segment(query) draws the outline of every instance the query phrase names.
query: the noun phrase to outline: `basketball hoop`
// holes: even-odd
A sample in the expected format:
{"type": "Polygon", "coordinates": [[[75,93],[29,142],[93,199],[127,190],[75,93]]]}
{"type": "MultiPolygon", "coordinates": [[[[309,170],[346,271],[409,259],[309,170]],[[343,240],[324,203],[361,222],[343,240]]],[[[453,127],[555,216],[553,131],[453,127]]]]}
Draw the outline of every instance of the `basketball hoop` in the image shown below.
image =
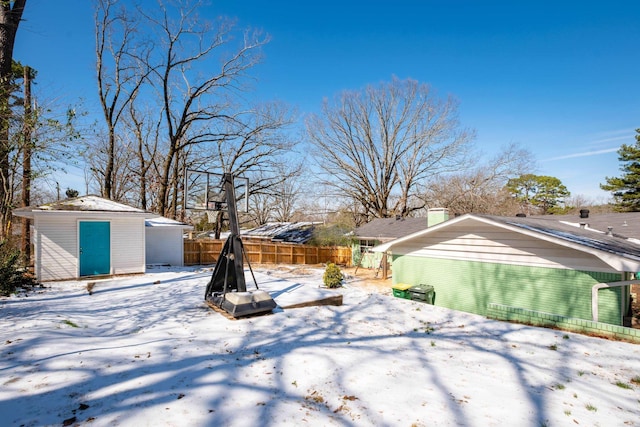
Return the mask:
{"type": "Polygon", "coordinates": [[[208,210],[205,211],[207,215],[208,223],[216,223],[217,221],[218,211],[208,210]]]}

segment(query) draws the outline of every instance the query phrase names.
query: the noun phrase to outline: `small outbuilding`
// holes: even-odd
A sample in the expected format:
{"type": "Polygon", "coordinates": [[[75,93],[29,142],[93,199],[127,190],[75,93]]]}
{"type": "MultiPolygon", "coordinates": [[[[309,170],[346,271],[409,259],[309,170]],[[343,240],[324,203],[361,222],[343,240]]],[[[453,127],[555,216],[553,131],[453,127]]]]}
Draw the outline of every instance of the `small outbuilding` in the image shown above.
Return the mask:
{"type": "Polygon", "coordinates": [[[541,316],[557,315],[569,318],[623,325],[630,312],[630,285],[637,282],[636,273],[640,272],[640,246],[628,240],[614,235],[555,221],[516,217],[503,217],[467,214],[401,238],[373,247],[373,251],[392,254],[393,263],[393,284],[430,285],[435,292],[434,305],[488,316],[490,307],[498,306],[516,310],[525,310],[541,316]]]}
{"type": "Polygon", "coordinates": [[[39,281],[63,280],[90,276],[144,273],[146,265],[145,220],[159,217],[158,215],[93,195],[89,195],[34,207],[19,208],[13,211],[14,216],[31,218],[33,228],[32,239],[35,277],[39,281]]]}
{"type": "Polygon", "coordinates": [[[191,225],[163,217],[157,217],[145,219],[146,265],[159,265],[184,266],[184,233],[193,229],[191,225]]]}

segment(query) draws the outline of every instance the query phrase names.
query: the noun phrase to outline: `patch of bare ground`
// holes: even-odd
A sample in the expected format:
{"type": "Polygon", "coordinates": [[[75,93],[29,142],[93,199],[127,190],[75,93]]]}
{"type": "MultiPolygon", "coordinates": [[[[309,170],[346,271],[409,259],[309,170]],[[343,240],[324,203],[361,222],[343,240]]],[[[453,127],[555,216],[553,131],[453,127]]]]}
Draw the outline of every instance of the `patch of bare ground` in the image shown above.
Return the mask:
{"type": "Polygon", "coordinates": [[[392,294],[392,282],[391,277],[385,278],[382,277],[382,272],[375,269],[360,268],[352,267],[345,267],[340,269],[345,276],[345,281],[347,285],[360,288],[368,291],[381,293],[382,294],[392,294]]]}

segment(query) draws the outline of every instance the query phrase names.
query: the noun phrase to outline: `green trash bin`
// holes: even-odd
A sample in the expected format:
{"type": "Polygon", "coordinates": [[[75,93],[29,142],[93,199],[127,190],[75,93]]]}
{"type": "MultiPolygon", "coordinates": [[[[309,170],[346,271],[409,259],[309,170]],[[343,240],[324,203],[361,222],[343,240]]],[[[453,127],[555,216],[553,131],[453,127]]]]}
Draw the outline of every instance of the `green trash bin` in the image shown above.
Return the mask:
{"type": "Polygon", "coordinates": [[[429,304],[433,304],[434,296],[434,290],[433,286],[421,284],[410,288],[409,291],[411,300],[419,301],[424,302],[429,304]]]}
{"type": "Polygon", "coordinates": [[[410,290],[411,286],[411,285],[407,284],[399,283],[397,284],[392,286],[392,289],[394,297],[396,297],[406,299],[411,299],[409,288],[410,290]]]}

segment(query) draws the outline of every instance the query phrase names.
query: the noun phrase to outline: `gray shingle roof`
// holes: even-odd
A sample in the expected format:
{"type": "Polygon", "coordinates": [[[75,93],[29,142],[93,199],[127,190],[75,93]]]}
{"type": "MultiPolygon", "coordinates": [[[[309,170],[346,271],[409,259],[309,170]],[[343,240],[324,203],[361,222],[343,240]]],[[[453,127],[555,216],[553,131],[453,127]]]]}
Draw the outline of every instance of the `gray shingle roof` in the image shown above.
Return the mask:
{"type": "Polygon", "coordinates": [[[629,255],[633,257],[640,258],[640,245],[639,245],[620,236],[612,235],[592,229],[582,228],[578,226],[564,223],[557,220],[551,221],[547,219],[537,218],[506,217],[483,215],[477,215],[491,220],[549,236],[573,243],[618,255],[629,255]]]}
{"type": "Polygon", "coordinates": [[[584,223],[590,228],[601,231],[607,232],[608,227],[612,227],[612,232],[616,235],[640,240],[640,212],[629,212],[625,213],[589,214],[589,218],[582,218],[578,215],[557,215],[535,216],[529,218],[568,222],[577,224],[584,223]]]}
{"type": "Polygon", "coordinates": [[[401,219],[391,218],[379,218],[355,229],[354,235],[362,239],[378,240],[384,242],[408,235],[422,230],[427,228],[427,218],[405,218],[401,219]]]}

